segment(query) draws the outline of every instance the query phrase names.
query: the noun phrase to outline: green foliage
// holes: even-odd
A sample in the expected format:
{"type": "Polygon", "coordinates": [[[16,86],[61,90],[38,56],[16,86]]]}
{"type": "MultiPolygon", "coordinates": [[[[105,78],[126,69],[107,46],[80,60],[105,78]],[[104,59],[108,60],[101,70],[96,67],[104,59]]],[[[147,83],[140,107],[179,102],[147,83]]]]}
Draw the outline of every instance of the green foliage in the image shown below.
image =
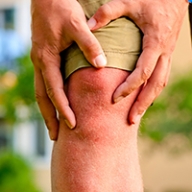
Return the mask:
{"type": "Polygon", "coordinates": [[[1,88],[0,95],[0,105],[4,110],[4,118],[8,121],[13,123],[21,119],[20,118],[19,116],[24,116],[30,118],[32,118],[38,114],[37,111],[35,103],[34,92],[34,79],[33,66],[30,59],[29,54],[27,54],[17,60],[15,66],[15,68],[10,71],[0,71],[0,90],[1,88]],[[18,110],[20,110],[20,114],[18,114],[18,110]],[[26,109],[22,111],[20,109],[26,109]]]}
{"type": "Polygon", "coordinates": [[[179,78],[178,80],[171,84],[164,90],[164,94],[157,99],[154,104],[147,112],[145,116],[141,127],[141,131],[142,135],[146,136],[157,142],[161,142],[169,136],[179,134],[186,137],[191,144],[192,142],[192,77],[192,72],[191,72],[183,77],[179,78]]]}
{"type": "Polygon", "coordinates": [[[21,156],[10,153],[4,153],[0,155],[0,191],[3,192],[39,192],[33,181],[33,176],[31,168],[29,165],[21,156]]]}

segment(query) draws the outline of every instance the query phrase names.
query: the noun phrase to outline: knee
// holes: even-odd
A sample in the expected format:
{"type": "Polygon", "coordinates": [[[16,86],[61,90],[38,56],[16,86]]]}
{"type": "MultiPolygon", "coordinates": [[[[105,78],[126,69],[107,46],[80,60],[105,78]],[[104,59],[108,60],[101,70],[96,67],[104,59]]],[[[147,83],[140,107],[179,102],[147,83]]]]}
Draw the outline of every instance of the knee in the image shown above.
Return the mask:
{"type": "Polygon", "coordinates": [[[68,83],[68,96],[71,107],[75,114],[77,122],[77,125],[73,133],[80,139],[86,140],[95,141],[101,136],[99,130],[98,132],[98,127],[100,127],[107,123],[105,111],[110,109],[110,107],[112,104],[112,91],[109,90],[113,88],[110,85],[111,78],[107,78],[106,74],[107,70],[97,70],[93,68],[86,68],[77,71],[70,76],[68,83]]]}
{"type": "Polygon", "coordinates": [[[124,137],[120,129],[124,129],[128,130],[127,127],[128,126],[127,119],[128,111],[131,105],[131,99],[126,99],[123,104],[112,104],[112,96],[115,89],[124,81],[128,74],[128,72],[111,68],[107,68],[96,70],[93,68],[88,68],[79,70],[70,76],[68,83],[68,90],[67,92],[71,108],[74,112],[76,117],[77,125],[73,132],[75,137],[81,140],[88,140],[92,142],[105,142],[110,143],[110,142],[119,140],[119,137],[124,137]]]}
{"type": "Polygon", "coordinates": [[[97,121],[102,119],[102,121],[107,120],[108,115],[111,117],[115,115],[120,111],[127,111],[126,105],[127,101],[125,99],[124,110],[121,104],[114,105],[112,99],[113,94],[115,90],[118,86],[120,84],[124,81],[128,74],[128,72],[122,70],[118,70],[113,68],[105,68],[101,69],[89,68],[85,68],[78,71],[71,75],[68,82],[68,91],[67,93],[70,104],[78,120],[81,116],[81,121],[85,120],[87,121],[93,118],[97,121]]]}
{"type": "Polygon", "coordinates": [[[85,99],[92,98],[89,102],[93,101],[96,97],[101,96],[103,96],[103,98],[108,91],[107,89],[110,87],[109,84],[109,79],[106,78],[106,74],[103,74],[103,70],[96,70],[92,68],[85,68],[87,69],[82,69],[76,72],[70,77],[69,86],[70,86],[69,91],[69,95],[70,97],[74,97],[76,96],[81,97],[81,100],[85,99]],[[75,94],[70,94],[72,92],[75,94]]]}
{"type": "Polygon", "coordinates": [[[118,85],[124,81],[128,74],[127,72],[120,70],[109,68],[101,69],[89,68],[86,68],[79,70],[70,76],[69,83],[68,95],[71,99],[72,98],[76,97],[82,101],[88,100],[86,101],[90,104],[96,100],[99,101],[99,99],[103,103],[105,103],[111,101],[111,98],[114,91],[117,87],[118,85]]]}

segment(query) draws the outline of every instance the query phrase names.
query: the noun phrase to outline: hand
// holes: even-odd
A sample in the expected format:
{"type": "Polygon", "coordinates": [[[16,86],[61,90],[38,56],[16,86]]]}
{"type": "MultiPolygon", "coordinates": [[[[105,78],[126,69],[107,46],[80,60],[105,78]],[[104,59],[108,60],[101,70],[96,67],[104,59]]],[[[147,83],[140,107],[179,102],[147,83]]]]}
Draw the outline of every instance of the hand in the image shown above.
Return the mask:
{"type": "Polygon", "coordinates": [[[137,63],[136,68],[126,80],[126,81],[117,88],[113,96],[114,102],[118,102],[129,94],[134,90],[142,85],[143,85],[141,90],[129,113],[129,117],[128,117],[130,124],[137,122],[154,100],[161,92],[167,83],[170,71],[171,58],[182,23],[184,17],[187,10],[188,4],[187,0],[147,0],[113,0],[100,7],[93,17],[87,22],[91,30],[95,30],[105,25],[114,19],[124,16],[131,18],[141,30],[144,34],[143,41],[142,53],[139,58],[137,63]]]}
{"type": "Polygon", "coordinates": [[[89,62],[96,67],[103,67],[106,62],[101,46],[91,32],[87,25],[87,22],[83,11],[79,3],[75,0],[66,1],[66,0],[57,1],[53,0],[32,0],[31,8],[32,18],[32,44],[31,57],[34,64],[35,80],[35,86],[36,98],[42,114],[45,120],[45,122],[49,130],[50,139],[56,140],[58,134],[59,122],[57,118],[57,110],[60,118],[64,118],[66,123],[70,128],[74,128],[76,124],[75,116],[69,105],[68,100],[64,92],[64,86],[60,70],[60,52],[64,50],[71,45],[74,40],[83,52],[89,62]]]}

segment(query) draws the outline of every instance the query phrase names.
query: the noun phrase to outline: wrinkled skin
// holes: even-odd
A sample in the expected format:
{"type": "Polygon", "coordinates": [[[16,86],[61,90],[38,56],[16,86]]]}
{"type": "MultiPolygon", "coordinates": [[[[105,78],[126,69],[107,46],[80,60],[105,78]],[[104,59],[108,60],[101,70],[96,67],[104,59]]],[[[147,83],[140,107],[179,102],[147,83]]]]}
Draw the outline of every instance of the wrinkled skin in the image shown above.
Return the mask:
{"type": "Polygon", "coordinates": [[[88,28],[84,14],[78,2],[74,0],[66,1],[68,0],[42,0],[41,2],[37,0],[32,0],[31,10],[32,12],[32,47],[31,56],[34,64],[35,78],[35,88],[37,101],[48,128],[51,139],[56,140],[58,135],[59,121],[57,118],[57,110],[60,118],[64,119],[69,128],[74,128],[76,124],[75,116],[69,105],[68,100],[64,92],[64,87],[62,77],[60,71],[60,52],[70,46],[73,41],[77,43],[90,63],[96,67],[103,67],[106,63],[101,47],[98,42],[92,34],[89,29],[95,30],[105,25],[112,20],[121,16],[126,16],[132,19],[142,31],[144,35],[143,42],[143,51],[137,63],[136,69],[126,80],[126,81],[117,88],[113,96],[114,102],[118,102],[143,84],[143,88],[134,103],[128,115],[129,124],[134,124],[137,120],[160,93],[167,83],[170,69],[171,56],[188,6],[188,2],[184,0],[114,0],[102,6],[88,23],[90,28],[88,28]]]}
{"type": "Polygon", "coordinates": [[[185,15],[189,4],[186,0],[113,0],[102,6],[88,22],[90,29],[95,30],[107,24],[112,20],[122,16],[126,16],[130,18],[134,21],[144,34],[143,41],[143,51],[137,63],[136,68],[130,76],[116,90],[113,96],[114,102],[118,102],[122,99],[130,94],[134,90],[143,84],[143,88],[134,103],[128,117],[130,124],[135,123],[138,118],[140,118],[166,85],[167,84],[171,66],[171,58],[181,27],[185,15]]]}
{"type": "Polygon", "coordinates": [[[64,118],[66,123],[70,128],[74,128],[76,123],[75,116],[73,112],[69,106],[68,101],[64,92],[64,87],[62,77],[60,71],[60,52],[64,50],[71,45],[74,40],[77,43],[90,63],[91,63],[96,67],[103,67],[106,62],[100,45],[89,29],[86,22],[87,22],[83,11],[81,7],[77,1],[73,0],[68,1],[64,0],[59,1],[55,0],[44,0],[40,1],[36,0],[32,0],[31,8],[32,20],[32,44],[31,57],[34,64],[35,80],[35,86],[36,98],[42,114],[49,130],[50,139],[56,140],[57,138],[59,123],[56,110],[58,111],[60,118],[64,118]]]}

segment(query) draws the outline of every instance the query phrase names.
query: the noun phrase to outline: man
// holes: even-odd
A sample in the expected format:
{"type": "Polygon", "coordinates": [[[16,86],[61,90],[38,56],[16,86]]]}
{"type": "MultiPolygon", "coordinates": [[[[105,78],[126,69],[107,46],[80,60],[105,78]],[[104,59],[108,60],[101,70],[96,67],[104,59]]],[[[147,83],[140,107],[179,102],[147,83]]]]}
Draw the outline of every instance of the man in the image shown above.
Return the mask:
{"type": "Polygon", "coordinates": [[[32,0],[32,40],[33,44],[32,51],[32,58],[34,63],[35,73],[36,97],[50,134],[51,139],[56,140],[58,136],[53,152],[52,177],[53,191],[103,191],[134,191],[143,192],[142,182],[139,167],[136,142],[137,140],[137,131],[140,119],[146,109],[160,93],[162,89],[166,84],[168,79],[170,68],[171,55],[175,45],[182,22],[188,6],[188,2],[184,0],[170,1],[163,0],[159,1],[147,0],[130,1],[126,0],[114,0],[107,3],[100,7],[93,17],[89,20],[87,25],[85,16],[80,4],[76,1],[61,1],[45,0],[40,3],[36,0],[32,0]],[[60,71],[60,52],[64,50],[68,47],[75,41],[83,52],[88,61],[94,66],[101,68],[106,65],[106,60],[102,49],[100,45],[89,29],[95,30],[105,25],[111,21],[125,15],[134,21],[144,34],[143,38],[142,53],[138,60],[135,70],[130,74],[125,71],[106,68],[92,71],[92,68],[84,69],[79,70],[71,75],[67,84],[67,97],[65,96],[62,78],[60,71]],[[58,111],[59,115],[59,122],[57,118],[55,107],[58,111]],[[113,94],[113,100],[116,104],[109,102],[113,94]],[[129,125],[126,121],[125,115],[128,115],[129,125]],[[66,126],[72,128],[76,127],[72,132],[66,126]],[[101,114],[101,108],[105,111],[101,114]],[[104,102],[99,103],[100,99],[104,102]],[[70,107],[67,99],[69,99],[70,107]]]}

